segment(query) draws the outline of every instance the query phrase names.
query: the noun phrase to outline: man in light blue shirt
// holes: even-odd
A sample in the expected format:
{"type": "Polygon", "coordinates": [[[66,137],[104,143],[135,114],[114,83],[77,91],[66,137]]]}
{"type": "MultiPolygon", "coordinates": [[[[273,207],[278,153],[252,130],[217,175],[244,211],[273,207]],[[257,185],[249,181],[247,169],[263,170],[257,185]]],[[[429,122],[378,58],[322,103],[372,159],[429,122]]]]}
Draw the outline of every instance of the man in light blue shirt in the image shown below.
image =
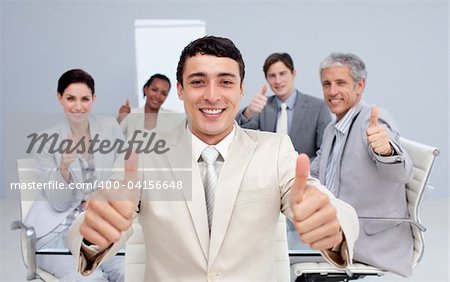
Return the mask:
{"type": "Polygon", "coordinates": [[[266,79],[271,89],[275,95],[270,97],[266,97],[267,87],[263,87],[262,92],[254,96],[250,104],[239,112],[236,119],[241,127],[251,129],[256,129],[264,131],[277,132],[288,134],[293,142],[295,150],[299,153],[305,153],[312,159],[316,156],[316,152],[320,147],[324,128],[331,120],[330,114],[323,100],[303,93],[295,89],[295,83],[296,71],[292,59],[288,53],[272,53],[265,61],[263,68],[266,79]],[[284,102],[287,107],[287,132],[280,130],[280,118],[282,113],[281,106],[284,102]]]}
{"type": "MultiPolygon", "coordinates": [[[[398,129],[394,121],[387,111],[366,105],[361,99],[365,86],[367,74],[364,62],[354,54],[333,53],[321,63],[320,74],[325,101],[330,109],[336,116],[336,121],[330,123],[325,129],[321,148],[311,166],[311,175],[319,178],[336,197],[350,203],[361,217],[408,218],[405,184],[412,178],[412,162],[406,151],[400,146],[398,129]]],[[[413,239],[409,223],[360,221],[360,235],[356,243],[354,260],[405,276],[411,275],[413,239]]]]}

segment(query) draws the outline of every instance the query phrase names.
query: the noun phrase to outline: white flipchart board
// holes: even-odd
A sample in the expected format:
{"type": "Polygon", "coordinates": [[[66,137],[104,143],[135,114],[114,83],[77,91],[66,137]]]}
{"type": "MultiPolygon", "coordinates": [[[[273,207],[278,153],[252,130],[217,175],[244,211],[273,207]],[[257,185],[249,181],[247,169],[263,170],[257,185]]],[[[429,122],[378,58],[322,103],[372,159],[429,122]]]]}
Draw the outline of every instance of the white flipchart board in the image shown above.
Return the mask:
{"type": "Polygon", "coordinates": [[[139,107],[144,106],[145,102],[142,93],[142,87],[152,74],[159,73],[169,76],[172,86],[169,95],[163,106],[164,108],[174,110],[178,112],[184,112],[183,103],[178,99],[176,87],[176,69],[181,52],[185,46],[192,41],[205,35],[205,22],[198,20],[135,20],[135,37],[136,55],[137,77],[137,91],[139,107]]]}

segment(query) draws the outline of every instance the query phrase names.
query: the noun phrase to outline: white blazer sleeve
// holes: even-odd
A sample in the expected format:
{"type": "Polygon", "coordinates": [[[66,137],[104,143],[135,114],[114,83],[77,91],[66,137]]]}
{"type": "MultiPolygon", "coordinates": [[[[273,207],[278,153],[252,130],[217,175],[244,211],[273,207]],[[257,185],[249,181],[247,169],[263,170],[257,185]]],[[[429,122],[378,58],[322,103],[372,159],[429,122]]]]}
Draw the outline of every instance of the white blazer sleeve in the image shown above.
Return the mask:
{"type": "Polygon", "coordinates": [[[85,276],[87,276],[94,272],[101,263],[107,259],[115,255],[120,249],[122,245],[126,242],[133,232],[131,226],[127,231],[122,233],[121,239],[117,242],[113,244],[105,250],[100,250],[95,246],[87,246],[82,242],[83,238],[79,231],[81,225],[84,220],[84,213],[81,213],[72,224],[69,231],[68,240],[68,245],[70,250],[75,258],[77,266],[76,267],[78,272],[85,276]]]}

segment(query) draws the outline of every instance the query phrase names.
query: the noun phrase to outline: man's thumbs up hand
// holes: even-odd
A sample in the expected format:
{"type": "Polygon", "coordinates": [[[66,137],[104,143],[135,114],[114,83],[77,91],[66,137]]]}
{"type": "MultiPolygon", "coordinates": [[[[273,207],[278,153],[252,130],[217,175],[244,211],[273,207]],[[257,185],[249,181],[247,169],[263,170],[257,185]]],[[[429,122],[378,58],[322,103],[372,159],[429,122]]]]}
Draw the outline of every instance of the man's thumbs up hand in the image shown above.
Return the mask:
{"type": "MultiPolygon", "coordinates": [[[[123,232],[127,230],[131,225],[138,205],[139,189],[135,187],[135,183],[138,179],[138,156],[134,151],[125,162],[124,169],[124,181],[119,181],[120,184],[118,189],[99,189],[90,195],[90,200],[87,202],[85,216],[84,220],[80,227],[80,232],[83,237],[93,244],[98,246],[103,249],[107,247],[112,243],[119,241],[123,232]]],[[[112,184],[114,188],[117,185],[112,184]]]]}
{"type": "Polygon", "coordinates": [[[256,94],[252,99],[249,106],[245,109],[243,113],[245,117],[249,119],[253,117],[253,115],[260,113],[261,113],[267,102],[267,85],[264,85],[261,91],[261,93],[256,94]]]}
{"type": "Polygon", "coordinates": [[[378,119],[379,119],[378,111],[377,107],[373,106],[371,112],[369,126],[367,130],[367,139],[373,151],[377,154],[383,156],[391,156],[394,152],[389,142],[389,138],[385,127],[379,125],[378,119]]]}
{"type": "Polygon", "coordinates": [[[370,120],[370,127],[377,127],[378,125],[378,111],[377,107],[373,106],[375,107],[372,107],[371,111],[370,120]]]}
{"type": "Polygon", "coordinates": [[[300,154],[297,159],[296,177],[290,192],[290,205],[293,215],[293,223],[303,242],[310,245],[311,248],[319,250],[332,248],[342,242],[343,237],[339,222],[337,218],[336,209],[330,202],[328,195],[320,191],[316,188],[308,184],[309,170],[309,158],[304,154],[300,154]]]}
{"type": "Polygon", "coordinates": [[[291,188],[291,200],[294,204],[298,204],[302,201],[303,195],[307,185],[307,181],[309,176],[309,160],[308,156],[304,154],[300,154],[297,159],[296,168],[296,176],[294,184],[291,188]]]}
{"type": "Polygon", "coordinates": [[[264,84],[262,89],[261,94],[263,96],[267,96],[267,86],[268,85],[264,84]]]}

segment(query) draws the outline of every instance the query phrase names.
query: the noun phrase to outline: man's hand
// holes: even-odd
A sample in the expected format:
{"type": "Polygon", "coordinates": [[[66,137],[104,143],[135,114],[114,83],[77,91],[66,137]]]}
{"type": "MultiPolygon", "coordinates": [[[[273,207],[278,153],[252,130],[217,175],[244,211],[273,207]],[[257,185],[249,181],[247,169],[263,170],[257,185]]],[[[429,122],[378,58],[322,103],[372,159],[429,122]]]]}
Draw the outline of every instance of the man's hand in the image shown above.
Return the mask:
{"type": "Polygon", "coordinates": [[[129,101],[129,98],[126,98],[126,100],[125,104],[120,106],[118,120],[119,123],[130,113],[131,109],[129,101]]]}
{"type": "Polygon", "coordinates": [[[254,114],[260,113],[263,109],[267,102],[267,85],[264,85],[262,89],[261,93],[256,94],[252,99],[249,106],[245,109],[243,113],[246,118],[248,119],[252,118],[254,114]]]}
{"type": "Polygon", "coordinates": [[[290,205],[293,215],[293,223],[300,236],[302,242],[309,244],[310,248],[318,250],[330,249],[342,242],[343,237],[340,224],[337,218],[337,213],[335,208],[330,202],[328,195],[320,191],[316,188],[307,184],[309,173],[309,160],[308,156],[304,154],[299,154],[297,161],[295,182],[291,188],[290,197],[290,205]]]}
{"type": "Polygon", "coordinates": [[[393,149],[390,144],[386,128],[378,124],[378,111],[377,107],[372,107],[371,111],[370,122],[369,126],[367,130],[367,136],[368,142],[375,153],[382,156],[391,156],[393,153],[393,149]]]}
{"type": "MultiPolygon", "coordinates": [[[[126,231],[132,224],[134,214],[137,209],[139,192],[123,188],[117,190],[99,190],[91,194],[91,199],[87,202],[86,207],[85,218],[80,227],[80,233],[85,239],[103,249],[107,248],[110,244],[119,241],[123,231],[126,231]]],[[[125,177],[124,181],[125,187],[137,187],[134,185],[127,186],[128,181],[137,181],[138,157],[134,151],[125,162],[125,177]]]]}

